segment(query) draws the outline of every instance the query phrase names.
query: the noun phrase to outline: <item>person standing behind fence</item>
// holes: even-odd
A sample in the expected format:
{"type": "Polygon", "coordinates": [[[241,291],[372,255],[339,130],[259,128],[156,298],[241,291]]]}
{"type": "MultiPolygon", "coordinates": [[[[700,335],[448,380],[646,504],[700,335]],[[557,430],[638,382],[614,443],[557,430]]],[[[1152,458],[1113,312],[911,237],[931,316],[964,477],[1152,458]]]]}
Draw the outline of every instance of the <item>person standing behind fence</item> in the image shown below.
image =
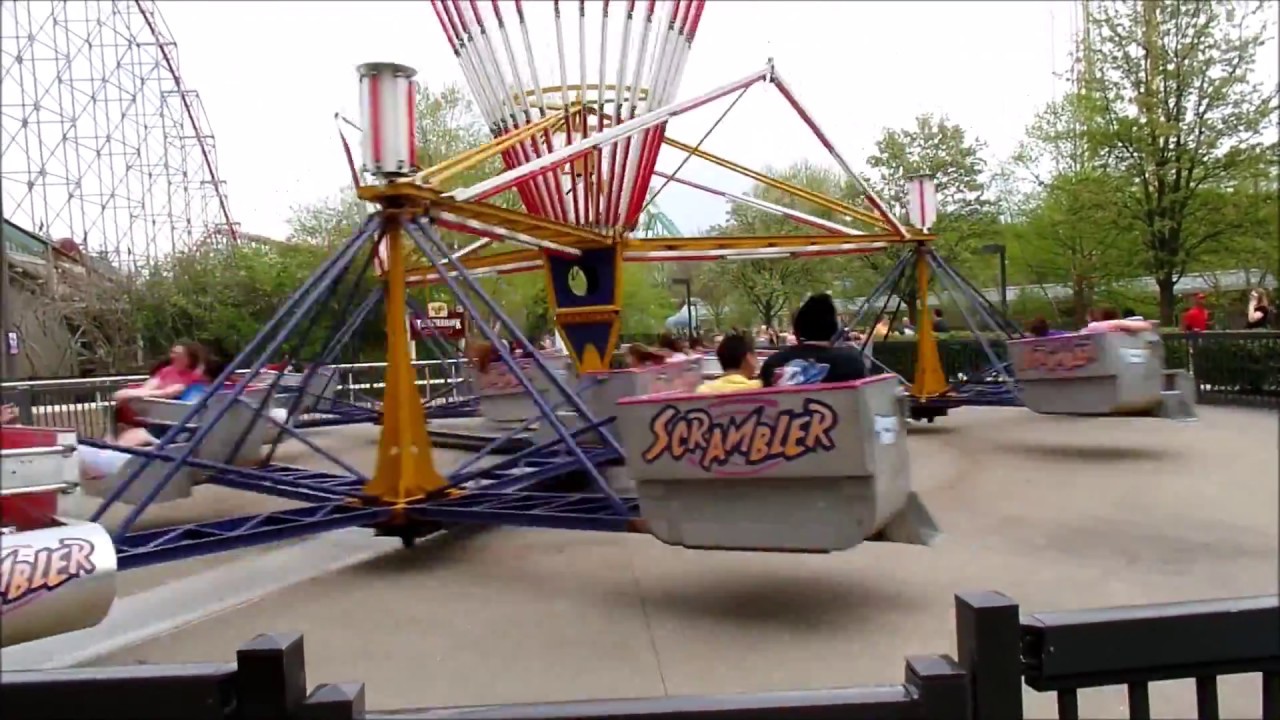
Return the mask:
{"type": "Polygon", "coordinates": [[[1195,293],[1193,306],[1183,313],[1181,326],[1184,332],[1204,332],[1208,330],[1210,318],[1205,302],[1206,297],[1204,293],[1195,293]]]}
{"type": "Polygon", "coordinates": [[[1264,289],[1259,288],[1251,291],[1247,308],[1245,330],[1268,329],[1272,315],[1267,295],[1264,289]]]}

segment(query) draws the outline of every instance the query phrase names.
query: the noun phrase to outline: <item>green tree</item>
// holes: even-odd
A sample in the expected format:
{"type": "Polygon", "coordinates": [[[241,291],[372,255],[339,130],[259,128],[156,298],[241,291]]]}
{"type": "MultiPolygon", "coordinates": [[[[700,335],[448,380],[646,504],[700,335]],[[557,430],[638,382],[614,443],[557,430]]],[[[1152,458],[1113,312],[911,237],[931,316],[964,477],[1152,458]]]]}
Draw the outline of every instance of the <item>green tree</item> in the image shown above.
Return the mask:
{"type": "Polygon", "coordinates": [[[1141,274],[1138,267],[1140,229],[1131,217],[1115,208],[1114,195],[1124,192],[1126,180],[1098,167],[1087,133],[1085,96],[1074,90],[1061,99],[1049,103],[1034,118],[1010,163],[1017,174],[1030,185],[1029,206],[1022,209],[1023,233],[1009,251],[1011,263],[1025,270],[1025,277],[1036,284],[1063,283],[1071,288],[1075,323],[1084,324],[1086,312],[1099,290],[1110,289],[1119,281],[1141,274]]]}
{"type": "MultiPolygon", "coordinates": [[[[833,277],[840,275],[844,264],[828,259],[769,259],[765,260],[738,260],[714,265],[720,275],[733,289],[733,299],[751,308],[759,322],[772,325],[778,323],[788,309],[795,304],[807,293],[828,288],[833,277]]],[[[816,229],[760,207],[739,203],[730,206],[724,222],[707,230],[707,235],[767,236],[813,234],[816,229]]],[[[766,169],[765,174],[831,197],[839,198],[844,185],[842,176],[832,169],[802,160],[782,170],[766,169]]],[[[848,222],[830,211],[768,186],[757,184],[747,193],[752,197],[832,222],[848,222]]]]}
{"type": "Polygon", "coordinates": [[[934,177],[937,188],[938,220],[932,231],[939,235],[938,250],[954,264],[964,264],[977,245],[987,241],[998,220],[995,207],[987,197],[987,161],[982,157],[987,145],[982,140],[970,137],[963,127],[950,121],[948,117],[923,114],[917,117],[913,128],[885,129],[876,143],[876,152],[867,158],[867,165],[876,172],[873,184],[887,204],[905,215],[907,178],[924,173],[934,177]]]}
{"type": "Polygon", "coordinates": [[[1264,140],[1273,127],[1278,89],[1264,86],[1253,77],[1259,48],[1272,36],[1274,5],[1264,2],[1144,2],[1133,0],[1090,3],[1084,64],[1089,139],[1105,168],[1126,181],[1114,200],[1140,225],[1144,259],[1159,288],[1161,321],[1170,324],[1176,315],[1174,285],[1197,259],[1210,255],[1246,230],[1247,213],[1221,213],[1221,195],[1274,159],[1264,140]]]}

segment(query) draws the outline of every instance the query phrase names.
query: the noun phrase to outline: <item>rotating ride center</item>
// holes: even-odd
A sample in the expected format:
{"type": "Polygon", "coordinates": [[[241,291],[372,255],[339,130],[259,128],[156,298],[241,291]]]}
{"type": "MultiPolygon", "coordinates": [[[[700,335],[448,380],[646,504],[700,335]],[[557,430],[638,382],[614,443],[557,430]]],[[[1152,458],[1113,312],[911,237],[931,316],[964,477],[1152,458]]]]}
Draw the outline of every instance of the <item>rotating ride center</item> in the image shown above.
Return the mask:
{"type": "MultiPolygon", "coordinates": [[[[422,170],[417,152],[415,71],[404,65],[374,62],[359,67],[363,173],[351,168],[359,197],[377,208],[289,299],[199,401],[134,400],[134,409],[161,441],[150,448],[121,448],[59,430],[4,428],[5,459],[44,464],[45,470],[5,474],[3,553],[4,645],[95,625],[111,607],[115,572],[349,527],[366,527],[408,543],[460,523],[651,534],[671,545],[711,550],[832,552],[870,540],[928,544],[937,529],[911,487],[905,428],[911,414],[970,403],[942,369],[929,311],[931,278],[943,279],[976,305],[971,328],[985,319],[1012,335],[1014,328],[932,251],[933,185],[927,177],[914,180],[909,225],[898,220],[843,159],[770,62],[758,71],[689,99],[678,100],[681,79],[705,9],[702,1],[531,4],[552,16],[558,60],[548,68],[536,64],[524,6],[436,1],[431,4],[494,140],[422,170]],[[818,257],[898,250],[896,267],[866,300],[859,316],[914,292],[918,321],[916,376],[909,382],[890,372],[854,382],[707,395],[693,393],[715,361],[699,357],[645,369],[610,370],[619,339],[623,263],[818,257]],[[668,120],[759,84],[774,86],[862,193],[856,206],[776,179],[666,136],[668,120]],[[407,289],[427,285],[442,287],[470,318],[495,317],[498,326],[473,324],[500,357],[467,371],[472,400],[454,407],[424,402],[412,363],[406,316],[422,315],[407,289]],[[779,236],[635,238],[654,178],[692,186],[800,223],[807,232],[779,236]],[[338,350],[380,306],[387,344],[385,391],[379,409],[339,408],[332,362],[338,350]],[[158,529],[133,529],[152,503],[184,500],[203,482],[299,502],[293,509],[158,529]],[[477,278],[527,271],[542,272],[566,355],[537,352],[477,278]],[[845,225],[746,196],[721,192],[654,169],[663,147],[719,165],[848,219],[845,225]],[[372,477],[326,451],[301,431],[317,412],[339,419],[318,424],[380,420],[382,428],[372,477]],[[78,446],[128,455],[120,470],[79,487],[103,502],[87,524],[57,516],[57,493],[80,485],[75,467],[78,446]],[[476,441],[480,451],[449,474],[438,471],[432,453],[438,417],[479,413],[493,432],[476,441]],[[322,352],[300,373],[263,371],[285,348],[314,346],[317,318],[336,302],[344,322],[321,339],[322,352]],[[291,438],[336,469],[321,471],[273,462],[280,441],[291,438]],[[505,170],[470,187],[448,188],[459,174],[497,157],[505,170]],[[467,232],[477,240],[459,249],[444,242],[440,230],[467,232]],[[100,522],[118,502],[131,507],[108,532],[100,522]],[[511,190],[524,210],[502,208],[491,200],[511,190]],[[598,13],[600,28],[587,33],[588,13],[598,13]]],[[[1009,363],[991,356],[998,388],[1037,411],[1101,415],[1155,411],[1169,401],[1158,341],[1105,334],[1015,340],[1008,345],[1023,384],[1015,388],[1009,363]]]]}

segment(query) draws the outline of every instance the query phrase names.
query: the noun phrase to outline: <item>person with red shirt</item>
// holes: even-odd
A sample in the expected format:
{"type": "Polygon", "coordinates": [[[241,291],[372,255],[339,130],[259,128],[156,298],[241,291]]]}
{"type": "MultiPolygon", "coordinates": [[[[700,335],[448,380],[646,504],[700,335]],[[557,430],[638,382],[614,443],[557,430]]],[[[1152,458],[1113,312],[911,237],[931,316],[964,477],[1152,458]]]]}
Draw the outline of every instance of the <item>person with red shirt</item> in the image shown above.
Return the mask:
{"type": "Polygon", "coordinates": [[[1182,319],[1182,329],[1186,332],[1204,332],[1208,330],[1209,320],[1209,313],[1205,305],[1205,301],[1206,297],[1204,293],[1196,293],[1193,306],[1184,312],[1182,319]]]}

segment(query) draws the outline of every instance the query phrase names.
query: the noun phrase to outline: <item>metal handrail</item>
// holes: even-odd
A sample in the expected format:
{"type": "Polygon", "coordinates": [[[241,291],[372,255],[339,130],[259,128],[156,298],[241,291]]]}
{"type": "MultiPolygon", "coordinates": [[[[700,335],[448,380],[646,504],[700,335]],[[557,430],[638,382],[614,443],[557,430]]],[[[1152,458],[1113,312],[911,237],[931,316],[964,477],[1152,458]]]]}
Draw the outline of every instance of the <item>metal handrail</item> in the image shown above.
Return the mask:
{"type": "MultiPolygon", "coordinates": [[[[39,390],[90,389],[96,386],[105,386],[145,381],[149,376],[142,374],[36,380],[27,380],[0,382],[0,391],[26,389],[39,390]]],[[[354,363],[336,364],[331,367],[338,371],[346,371],[385,368],[386,362],[354,363]]],[[[413,367],[418,368],[439,365],[445,366],[461,364],[465,361],[455,359],[441,360],[413,360],[413,367]]]]}

